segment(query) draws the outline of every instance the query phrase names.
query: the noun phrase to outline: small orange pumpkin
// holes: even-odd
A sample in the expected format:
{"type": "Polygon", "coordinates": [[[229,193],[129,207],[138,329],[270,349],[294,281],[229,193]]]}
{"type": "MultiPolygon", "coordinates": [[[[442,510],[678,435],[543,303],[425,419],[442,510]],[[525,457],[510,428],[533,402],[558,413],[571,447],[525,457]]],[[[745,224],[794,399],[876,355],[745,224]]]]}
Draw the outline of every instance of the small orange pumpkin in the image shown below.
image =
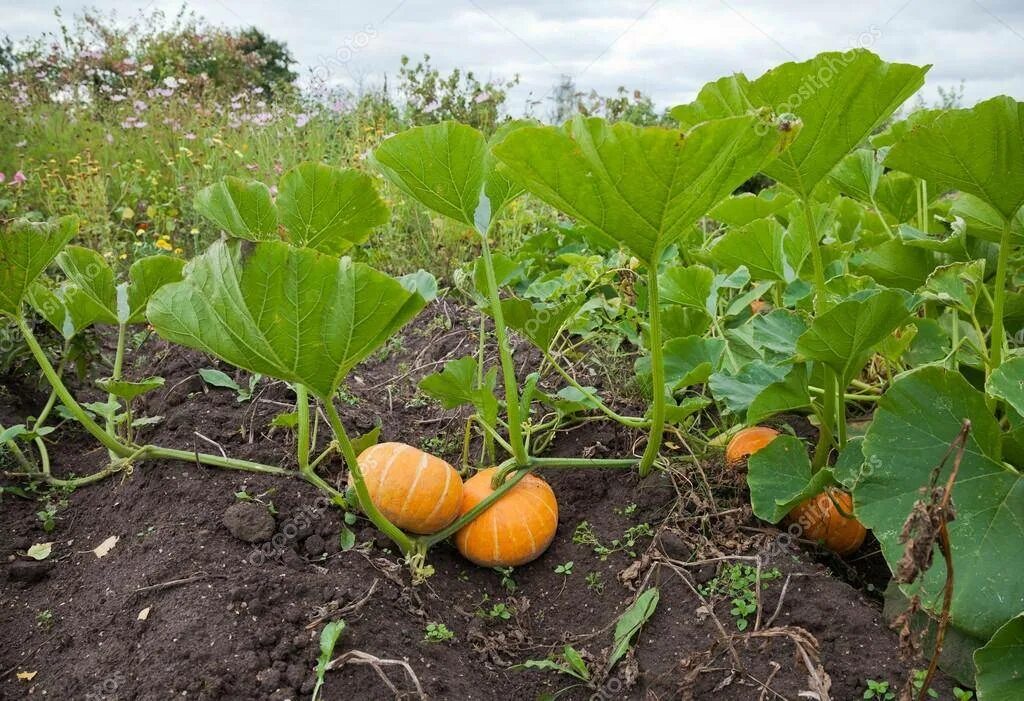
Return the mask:
{"type": "MultiPolygon", "coordinates": [[[[455,545],[463,556],[478,565],[488,567],[509,567],[523,565],[539,557],[550,545],[557,529],[558,507],[554,493],[550,486],[540,477],[528,474],[488,508],[454,535],[455,545]]],[[[480,471],[465,482],[460,514],[464,514],[493,492],[491,484],[496,468],[488,468],[480,471]]]]}
{"type": "Polygon", "coordinates": [[[391,441],[372,446],[361,453],[358,460],[371,500],[387,519],[403,530],[419,534],[434,533],[449,525],[458,515],[463,493],[463,483],[459,474],[448,462],[406,444],[391,441]]]}
{"type": "Polygon", "coordinates": [[[752,426],[739,431],[730,441],[727,446],[725,456],[727,466],[738,469],[743,469],[749,456],[757,452],[773,441],[780,433],[774,429],[762,426],[752,426]]]}
{"type": "Polygon", "coordinates": [[[823,543],[825,547],[839,555],[844,556],[852,554],[860,548],[866,538],[866,529],[857,519],[843,515],[853,513],[853,504],[851,494],[837,489],[813,497],[796,506],[787,517],[789,523],[797,525],[801,531],[798,536],[823,543]]]}

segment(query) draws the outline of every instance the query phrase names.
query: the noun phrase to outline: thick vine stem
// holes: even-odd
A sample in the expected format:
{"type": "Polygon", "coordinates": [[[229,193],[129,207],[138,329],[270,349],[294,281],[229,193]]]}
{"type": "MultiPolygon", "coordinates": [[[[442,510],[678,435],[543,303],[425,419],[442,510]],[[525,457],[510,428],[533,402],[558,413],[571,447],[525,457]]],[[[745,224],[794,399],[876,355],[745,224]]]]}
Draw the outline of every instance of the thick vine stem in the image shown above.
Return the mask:
{"type": "Polygon", "coordinates": [[[1011,242],[1011,221],[1008,219],[1004,221],[997,262],[996,275],[994,283],[993,310],[993,322],[991,331],[989,373],[994,372],[1002,364],[1005,339],[1004,313],[1006,294],[1006,280],[1010,254],[1011,242]]]}
{"type": "Polygon", "coordinates": [[[15,320],[17,325],[38,365],[57,396],[74,418],[110,452],[118,457],[126,457],[132,454],[134,449],[123,444],[113,436],[110,435],[90,417],[69,392],[58,375],[23,317],[19,315],[15,320]]]}
{"type": "Polygon", "coordinates": [[[652,400],[648,441],[639,465],[639,475],[644,478],[649,474],[659,454],[664,430],[666,407],[664,365],[662,341],[658,265],[656,260],[649,263],[648,272],[649,339],[651,360],[652,400]]]}
{"type": "MultiPolygon", "coordinates": [[[[123,363],[126,344],[127,323],[120,323],[118,326],[118,333],[116,349],[111,378],[115,381],[119,381],[122,377],[123,363]]],[[[111,415],[106,418],[105,427],[108,434],[113,438],[117,438],[114,416],[111,415]]],[[[107,398],[108,404],[118,399],[114,392],[109,392],[107,398]]],[[[115,454],[111,450],[111,458],[115,458],[115,454]]],[[[131,421],[129,417],[128,424],[130,426],[131,421]]]]}
{"type": "Polygon", "coordinates": [[[296,383],[293,387],[296,397],[297,431],[297,457],[300,470],[304,471],[310,469],[310,417],[308,395],[308,389],[300,383],[296,383]]]}
{"type": "Polygon", "coordinates": [[[525,465],[528,461],[520,414],[520,402],[514,364],[509,347],[507,330],[504,320],[495,272],[488,239],[490,232],[490,227],[482,236],[481,250],[487,280],[488,296],[495,327],[504,386],[509,428],[509,442],[513,449],[513,454],[518,464],[525,465]]]}
{"type": "MultiPolygon", "coordinates": [[[[408,555],[414,551],[415,547],[414,541],[381,513],[371,499],[353,447],[336,409],[331,401],[325,401],[324,407],[328,420],[349,469],[354,489],[358,498],[360,507],[374,525],[392,540],[399,548],[403,555],[408,555]]],[[[306,479],[314,478],[325,485],[322,479],[315,475],[305,474],[306,479]]]]}

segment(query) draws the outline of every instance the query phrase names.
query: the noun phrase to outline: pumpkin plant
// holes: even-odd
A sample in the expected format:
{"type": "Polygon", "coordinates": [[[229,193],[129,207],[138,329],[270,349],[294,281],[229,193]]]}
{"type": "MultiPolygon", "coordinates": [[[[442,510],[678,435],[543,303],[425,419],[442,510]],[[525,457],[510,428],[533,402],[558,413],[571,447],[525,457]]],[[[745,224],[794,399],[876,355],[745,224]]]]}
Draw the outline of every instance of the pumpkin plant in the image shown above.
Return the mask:
{"type": "Polygon", "coordinates": [[[641,128],[622,123],[611,125],[599,119],[576,118],[562,127],[526,127],[515,130],[494,146],[494,154],[510,177],[539,198],[629,249],[646,266],[647,326],[644,342],[650,357],[652,399],[648,417],[648,441],[638,466],[641,476],[647,476],[657,459],[666,422],[686,418],[693,406],[677,406],[666,391],[662,299],[662,268],[672,268],[666,257],[672,246],[688,235],[699,218],[785,148],[800,126],[793,120],[776,120],[768,114],[758,113],[708,121],[685,132],[662,128],[641,128]]]}
{"type": "Polygon", "coordinates": [[[518,299],[501,299],[499,277],[489,242],[505,206],[524,192],[521,188],[498,169],[493,149],[504,140],[529,129],[526,122],[512,122],[499,129],[489,142],[480,132],[466,125],[449,122],[414,128],[388,138],[374,151],[373,162],[390,182],[420,204],[478,233],[482,252],[475,286],[483,290],[489,315],[493,319],[507,420],[500,419],[493,397],[494,376],[484,369],[482,346],[478,358],[464,358],[448,364],[442,373],[428,378],[423,386],[450,408],[467,402],[474,405],[485,436],[505,449],[511,456],[494,475],[493,487],[500,489],[499,478],[510,474],[509,465],[526,470],[539,466],[631,467],[635,461],[624,459],[563,458],[556,463],[531,455],[531,438],[546,427],[529,426],[528,420],[538,377],[527,378],[520,389],[509,341],[509,324],[544,351],[574,310],[572,301],[556,307],[538,307],[518,299]],[[504,426],[508,439],[498,432],[504,426]]]}

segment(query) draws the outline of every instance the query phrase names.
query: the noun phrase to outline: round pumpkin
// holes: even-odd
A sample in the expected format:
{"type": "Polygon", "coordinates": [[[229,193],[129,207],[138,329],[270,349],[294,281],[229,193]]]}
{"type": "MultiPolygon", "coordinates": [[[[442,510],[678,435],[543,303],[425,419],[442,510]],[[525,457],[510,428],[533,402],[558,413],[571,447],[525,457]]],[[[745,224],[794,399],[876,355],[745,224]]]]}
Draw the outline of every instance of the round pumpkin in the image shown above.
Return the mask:
{"type": "Polygon", "coordinates": [[[762,426],[754,426],[740,430],[729,442],[726,449],[726,462],[727,466],[739,469],[744,467],[749,456],[759,451],[775,439],[780,433],[774,429],[762,426]]]}
{"type": "Polygon", "coordinates": [[[357,457],[371,500],[387,519],[403,530],[418,534],[434,533],[449,525],[458,515],[463,493],[463,484],[459,473],[447,462],[407,444],[386,441],[368,448],[357,457]]]}
{"type": "MultiPolygon", "coordinates": [[[[477,565],[488,567],[509,567],[523,565],[539,557],[550,545],[557,529],[558,509],[556,498],[550,486],[540,477],[528,474],[471,522],[458,531],[454,537],[455,544],[462,555],[477,565]]],[[[490,484],[497,468],[490,468],[480,471],[464,483],[460,515],[466,513],[494,491],[490,484]]]]}
{"type": "Polygon", "coordinates": [[[803,502],[794,508],[787,517],[788,523],[798,525],[800,529],[799,537],[820,542],[828,549],[842,556],[850,555],[860,548],[866,536],[866,529],[857,519],[843,515],[853,513],[853,502],[850,494],[839,489],[817,495],[803,502]]]}

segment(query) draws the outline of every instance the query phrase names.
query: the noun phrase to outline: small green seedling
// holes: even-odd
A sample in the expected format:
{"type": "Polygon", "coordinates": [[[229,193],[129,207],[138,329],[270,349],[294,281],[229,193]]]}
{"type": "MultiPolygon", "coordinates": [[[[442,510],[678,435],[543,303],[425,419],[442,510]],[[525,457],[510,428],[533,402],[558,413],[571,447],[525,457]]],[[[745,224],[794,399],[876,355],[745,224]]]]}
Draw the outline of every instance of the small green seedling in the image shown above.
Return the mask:
{"type": "MultiPolygon", "coordinates": [[[[927,670],[914,670],[911,683],[916,693],[915,695],[919,697],[924,684],[925,678],[927,675],[927,670]]],[[[934,689],[929,687],[927,691],[927,697],[935,699],[939,698],[938,692],[934,689]]]]}
{"type": "MultiPolygon", "coordinates": [[[[730,564],[724,568],[718,576],[700,588],[700,593],[706,597],[717,597],[730,598],[732,605],[730,612],[736,620],[737,628],[742,631],[749,627],[750,619],[757,611],[757,589],[758,572],[756,568],[742,564],[730,564]]],[[[761,583],[779,578],[781,574],[776,568],[768,570],[761,570],[760,575],[761,583]]]]}
{"type": "Polygon", "coordinates": [[[444,623],[439,623],[431,622],[426,625],[424,640],[432,643],[449,641],[454,639],[455,635],[444,623]]]}
{"type": "Polygon", "coordinates": [[[587,574],[585,580],[587,587],[594,592],[599,594],[603,592],[605,586],[603,581],[602,576],[599,572],[594,571],[587,574]]]}
{"type": "Polygon", "coordinates": [[[573,561],[569,561],[562,564],[557,565],[554,569],[554,573],[567,576],[572,574],[574,565],[573,561]]]}
{"type": "Polygon", "coordinates": [[[888,681],[879,681],[868,679],[866,682],[867,688],[863,695],[863,699],[877,699],[885,701],[895,700],[896,696],[894,692],[890,691],[890,685],[888,681]]]}
{"type": "Polygon", "coordinates": [[[316,682],[311,697],[312,701],[317,701],[321,689],[324,682],[324,677],[332,657],[335,646],[346,625],[344,620],[336,620],[327,624],[321,633],[319,645],[320,649],[316,670],[316,682]]]}

